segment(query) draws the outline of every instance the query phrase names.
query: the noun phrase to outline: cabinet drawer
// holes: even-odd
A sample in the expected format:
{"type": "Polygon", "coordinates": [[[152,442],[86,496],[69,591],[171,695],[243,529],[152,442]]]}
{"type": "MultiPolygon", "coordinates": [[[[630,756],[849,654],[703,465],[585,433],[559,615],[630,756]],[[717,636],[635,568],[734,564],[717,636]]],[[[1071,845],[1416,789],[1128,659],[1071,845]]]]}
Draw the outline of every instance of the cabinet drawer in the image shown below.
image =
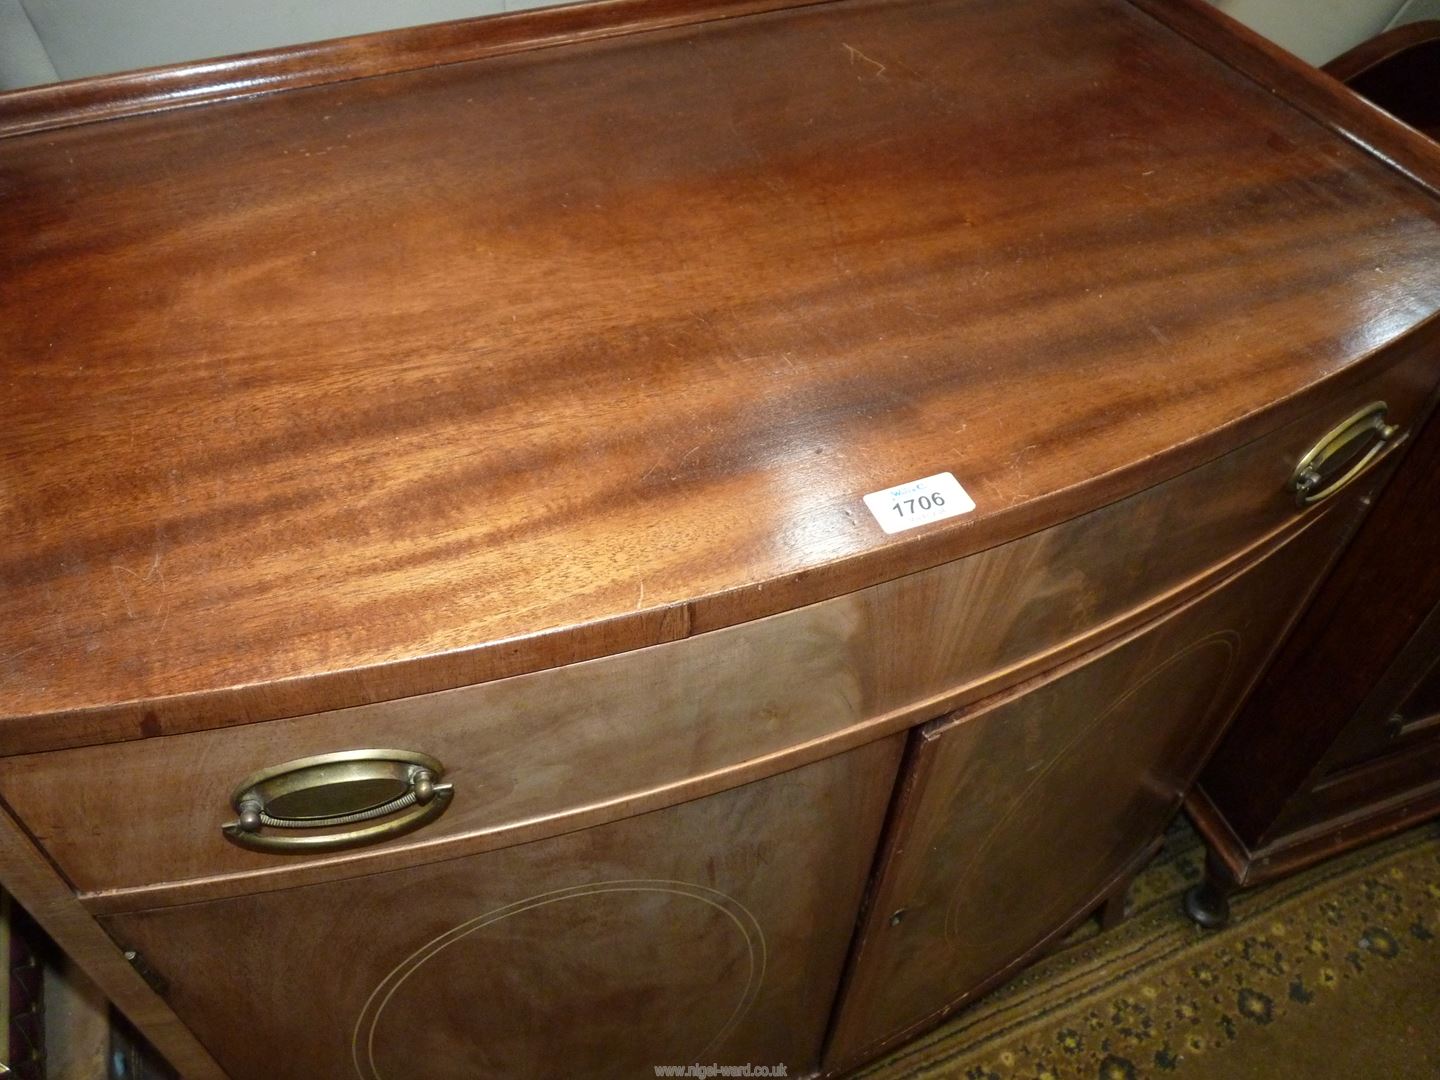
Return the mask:
{"type": "MultiPolygon", "coordinates": [[[[1316,510],[1303,511],[1284,488],[1300,456],[1336,421],[1372,399],[1390,402],[1392,420],[1407,425],[1419,410],[1431,376],[1413,354],[1264,437],[1167,482],[1057,526],[939,567],[792,612],[646,649],[451,691],[286,720],[0,759],[0,793],[81,894],[197,885],[198,893],[270,887],[344,863],[367,872],[437,856],[436,845],[464,839],[468,850],[502,846],[674,802],[824,756],[945,712],[1053,665],[1187,597],[1316,510]],[[426,754],[442,763],[456,794],[443,816],[409,836],[363,850],[283,855],[243,849],[221,835],[221,824],[236,818],[230,797],[244,777],[294,759],[362,748],[394,748],[426,754]]],[[[1337,501],[1352,506],[1377,476],[1373,470],[1337,501]]],[[[112,894],[106,905],[133,902],[112,894]]]]}

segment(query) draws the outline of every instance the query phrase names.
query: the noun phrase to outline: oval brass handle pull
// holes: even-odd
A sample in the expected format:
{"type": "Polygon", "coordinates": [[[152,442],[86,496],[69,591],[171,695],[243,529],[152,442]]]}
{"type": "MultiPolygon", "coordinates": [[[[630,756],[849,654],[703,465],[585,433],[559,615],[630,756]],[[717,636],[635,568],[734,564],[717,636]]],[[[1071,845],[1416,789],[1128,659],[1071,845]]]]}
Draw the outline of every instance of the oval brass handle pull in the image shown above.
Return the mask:
{"type": "Polygon", "coordinates": [[[1380,453],[1400,434],[1400,427],[1386,423],[1387,404],[1378,400],[1357,411],[1328,432],[1299,460],[1286,489],[1294,494],[1298,505],[1306,506],[1333,496],[1363,473],[1380,453]]]}
{"type": "Polygon", "coordinates": [[[426,755],[400,750],[362,749],[296,759],[252,774],[239,785],[230,798],[238,818],[221,826],[225,837],[242,848],[277,853],[311,853],[360,847],[408,833],[441,816],[453,798],[453,786],[439,782],[445,771],[440,762],[426,755]],[[344,827],[374,821],[357,830],[344,827]]]}

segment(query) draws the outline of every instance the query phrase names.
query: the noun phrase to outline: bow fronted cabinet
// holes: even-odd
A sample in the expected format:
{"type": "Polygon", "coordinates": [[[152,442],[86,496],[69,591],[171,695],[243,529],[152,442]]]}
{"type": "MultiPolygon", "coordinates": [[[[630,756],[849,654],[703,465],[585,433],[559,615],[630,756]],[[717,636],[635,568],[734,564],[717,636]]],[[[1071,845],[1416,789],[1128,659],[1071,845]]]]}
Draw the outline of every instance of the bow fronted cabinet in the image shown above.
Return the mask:
{"type": "Polygon", "coordinates": [[[1235,714],[1423,429],[1439,384],[1440,220],[1433,145],[1205,7],[1163,0],[615,1],[401,31],[0,94],[4,551],[0,563],[0,879],[186,1077],[619,1077],[695,1061],[785,1065],[788,1076],[844,1072],[976,998],[1097,910],[1112,917],[1235,714]]]}

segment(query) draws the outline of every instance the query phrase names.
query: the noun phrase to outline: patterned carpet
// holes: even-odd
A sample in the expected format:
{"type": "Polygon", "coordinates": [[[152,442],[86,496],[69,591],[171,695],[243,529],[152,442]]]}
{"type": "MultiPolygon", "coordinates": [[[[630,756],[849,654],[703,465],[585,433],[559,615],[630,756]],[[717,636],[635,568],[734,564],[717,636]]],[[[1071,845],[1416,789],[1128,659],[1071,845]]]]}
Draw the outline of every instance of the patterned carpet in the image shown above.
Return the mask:
{"type": "Polygon", "coordinates": [[[950,1022],[853,1076],[853,1080],[1037,1080],[1173,1078],[1177,1080],[1372,1080],[1440,1079],[1440,825],[1432,823],[1234,898],[1232,925],[1218,932],[1198,931],[1179,913],[1179,895],[1200,876],[1205,852],[1188,826],[1173,830],[1161,855],[1142,873],[1131,891],[1131,917],[1107,934],[1085,927],[1058,951],[950,1022]]]}

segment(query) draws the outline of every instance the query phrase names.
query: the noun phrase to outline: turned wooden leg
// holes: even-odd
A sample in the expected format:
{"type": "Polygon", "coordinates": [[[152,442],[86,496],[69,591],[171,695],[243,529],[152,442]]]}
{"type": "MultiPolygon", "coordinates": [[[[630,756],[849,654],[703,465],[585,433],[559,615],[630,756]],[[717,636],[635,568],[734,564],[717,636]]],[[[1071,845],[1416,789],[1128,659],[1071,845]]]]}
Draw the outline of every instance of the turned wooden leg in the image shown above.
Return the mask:
{"type": "Polygon", "coordinates": [[[1229,897],[1238,887],[1229,874],[1219,867],[1212,856],[1207,858],[1205,878],[1185,893],[1183,904],[1186,915],[1199,926],[1205,929],[1217,929],[1227,925],[1230,919],[1229,897]]]}
{"type": "Polygon", "coordinates": [[[1116,883],[1109,895],[1102,900],[1094,913],[1101,931],[1108,931],[1120,923],[1126,917],[1128,896],[1131,886],[1141,871],[1157,856],[1164,846],[1164,836],[1157,836],[1132,863],[1127,874],[1116,883]]]}

